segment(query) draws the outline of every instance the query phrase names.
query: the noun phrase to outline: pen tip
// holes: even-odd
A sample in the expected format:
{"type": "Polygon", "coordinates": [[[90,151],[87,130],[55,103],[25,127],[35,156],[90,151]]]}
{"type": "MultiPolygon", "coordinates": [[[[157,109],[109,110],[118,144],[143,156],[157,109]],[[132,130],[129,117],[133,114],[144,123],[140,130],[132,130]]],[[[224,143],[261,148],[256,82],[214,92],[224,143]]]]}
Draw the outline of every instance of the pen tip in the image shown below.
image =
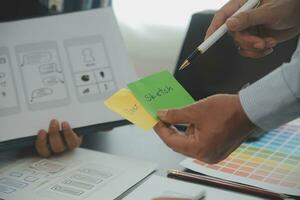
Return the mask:
{"type": "Polygon", "coordinates": [[[180,66],[179,70],[181,70],[185,68],[190,64],[188,60],[185,60],[181,66],[180,66]]]}

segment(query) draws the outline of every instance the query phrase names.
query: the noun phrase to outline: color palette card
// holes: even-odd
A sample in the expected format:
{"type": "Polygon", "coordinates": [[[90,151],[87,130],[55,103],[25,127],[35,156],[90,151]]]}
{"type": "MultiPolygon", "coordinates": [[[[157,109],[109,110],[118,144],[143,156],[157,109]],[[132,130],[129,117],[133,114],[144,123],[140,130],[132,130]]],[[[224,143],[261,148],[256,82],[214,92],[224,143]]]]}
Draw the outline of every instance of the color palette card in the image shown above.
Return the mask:
{"type": "Polygon", "coordinates": [[[182,107],[190,104],[194,102],[194,100],[189,94],[168,71],[161,71],[161,72],[151,75],[137,81],[127,84],[129,89],[122,89],[120,90],[104,102],[106,106],[123,117],[139,127],[147,130],[153,127],[158,121],[156,114],[158,110],[163,109],[170,109],[182,107]]]}
{"type": "Polygon", "coordinates": [[[300,120],[287,124],[279,128],[266,133],[259,140],[252,142],[245,142],[225,160],[217,164],[210,165],[191,158],[186,159],[180,164],[185,167],[198,172],[212,176],[228,180],[258,187],[277,192],[291,195],[300,196],[300,120]]]}

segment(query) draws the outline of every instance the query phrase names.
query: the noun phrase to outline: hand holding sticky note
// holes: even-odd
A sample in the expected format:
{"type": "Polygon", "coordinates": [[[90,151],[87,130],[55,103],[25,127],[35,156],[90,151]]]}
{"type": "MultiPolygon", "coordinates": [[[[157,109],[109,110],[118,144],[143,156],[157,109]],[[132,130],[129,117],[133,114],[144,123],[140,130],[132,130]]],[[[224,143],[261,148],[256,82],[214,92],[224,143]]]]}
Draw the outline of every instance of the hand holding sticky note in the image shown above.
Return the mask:
{"type": "Polygon", "coordinates": [[[111,97],[105,101],[105,105],[111,109],[112,111],[116,112],[134,124],[146,130],[152,128],[158,121],[156,114],[158,110],[165,109],[170,109],[182,107],[190,104],[194,102],[194,100],[189,94],[177,81],[168,71],[164,71],[151,75],[137,81],[133,82],[128,85],[129,90],[126,89],[122,89],[116,93],[111,97]]]}

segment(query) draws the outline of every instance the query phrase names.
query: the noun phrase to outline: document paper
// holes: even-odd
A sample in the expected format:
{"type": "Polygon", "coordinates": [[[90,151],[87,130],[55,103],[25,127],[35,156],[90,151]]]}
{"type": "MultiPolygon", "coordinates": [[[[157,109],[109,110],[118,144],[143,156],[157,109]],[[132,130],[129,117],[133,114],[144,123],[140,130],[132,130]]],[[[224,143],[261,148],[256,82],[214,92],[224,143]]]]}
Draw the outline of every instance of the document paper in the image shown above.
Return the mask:
{"type": "Polygon", "coordinates": [[[95,200],[103,199],[108,200],[116,198],[126,191],[155,170],[156,164],[111,155],[94,151],[79,148],[72,152],[66,153],[60,156],[52,157],[49,159],[43,159],[36,157],[22,159],[12,163],[0,169],[0,199],[11,200],[21,199],[40,200],[95,200]]]}
{"type": "Polygon", "coordinates": [[[12,139],[35,135],[39,129],[47,128],[50,120],[54,118],[60,121],[64,120],[69,121],[73,128],[119,120],[121,117],[109,111],[102,102],[121,88],[125,87],[130,82],[137,79],[132,66],[130,65],[117,23],[111,8],[104,8],[86,11],[12,22],[0,23],[0,131],[0,142],[12,139]]]}
{"type": "Polygon", "coordinates": [[[205,192],[202,186],[198,184],[195,184],[187,182],[179,181],[179,180],[153,175],[148,179],[141,185],[126,197],[125,196],[124,200],[153,200],[157,198],[165,199],[162,197],[169,198],[174,198],[174,200],[192,200],[198,197],[197,200],[202,196],[205,196],[205,192]]]}

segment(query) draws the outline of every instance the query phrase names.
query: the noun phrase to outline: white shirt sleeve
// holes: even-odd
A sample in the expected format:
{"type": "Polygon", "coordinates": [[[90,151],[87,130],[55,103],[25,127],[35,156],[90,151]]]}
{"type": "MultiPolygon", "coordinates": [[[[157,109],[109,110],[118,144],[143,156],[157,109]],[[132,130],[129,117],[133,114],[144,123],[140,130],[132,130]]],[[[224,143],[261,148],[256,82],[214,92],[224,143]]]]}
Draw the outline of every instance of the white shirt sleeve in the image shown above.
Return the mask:
{"type": "Polygon", "coordinates": [[[239,93],[240,100],[243,108],[250,120],[260,128],[266,130],[274,129],[296,118],[300,117],[300,40],[298,41],[298,47],[289,63],[285,63],[281,66],[269,74],[246,88],[241,90],[239,93]]]}

